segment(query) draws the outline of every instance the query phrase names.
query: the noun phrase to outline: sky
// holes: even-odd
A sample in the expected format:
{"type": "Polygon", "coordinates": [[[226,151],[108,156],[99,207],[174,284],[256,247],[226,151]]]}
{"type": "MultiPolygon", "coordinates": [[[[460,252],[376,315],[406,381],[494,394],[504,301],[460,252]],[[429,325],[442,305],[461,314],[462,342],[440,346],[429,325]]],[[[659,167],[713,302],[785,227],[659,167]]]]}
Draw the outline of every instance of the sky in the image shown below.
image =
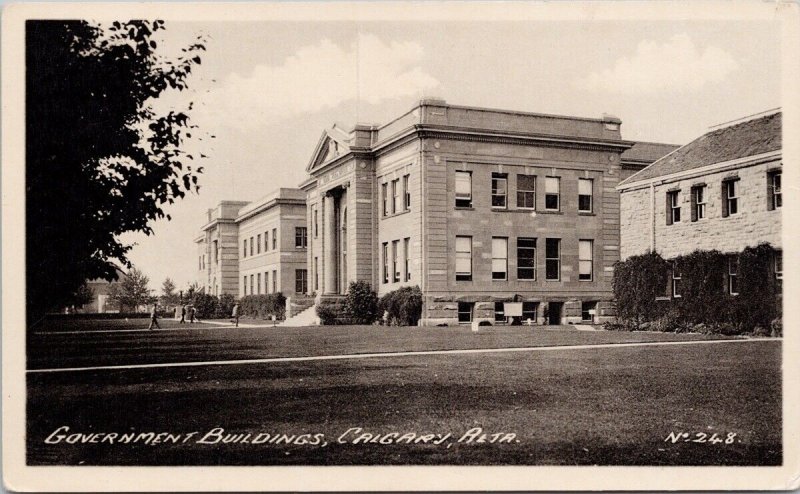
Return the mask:
{"type": "Polygon", "coordinates": [[[306,178],[305,168],[324,129],[334,124],[384,123],[412,108],[421,97],[438,97],[452,104],[599,118],[604,112],[621,118],[623,139],[683,144],[703,134],[711,126],[780,106],[780,30],[772,22],[708,21],[700,22],[648,21],[542,22],[169,22],[160,46],[166,56],[178,53],[199,35],[205,36],[207,49],[190,80],[190,90],[169,93],[152,104],[157,111],[185,108],[192,101],[191,119],[198,127],[197,138],[186,145],[196,155],[203,154],[199,193],[190,195],[165,210],[173,219],[154,222],[153,235],[125,234],[122,239],[136,244],[129,256],[133,264],[149,276],[155,291],[168,276],[182,289],[197,278],[195,238],[199,235],[206,211],[221,200],[255,200],[280,187],[295,187],[306,178]]]}

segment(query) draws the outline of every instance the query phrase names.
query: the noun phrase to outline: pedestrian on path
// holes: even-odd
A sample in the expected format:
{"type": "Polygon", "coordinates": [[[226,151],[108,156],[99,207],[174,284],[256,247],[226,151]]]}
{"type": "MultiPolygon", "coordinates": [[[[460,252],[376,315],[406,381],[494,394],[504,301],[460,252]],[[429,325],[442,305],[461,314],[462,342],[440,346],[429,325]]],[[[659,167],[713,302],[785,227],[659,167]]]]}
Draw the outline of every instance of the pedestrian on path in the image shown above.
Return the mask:
{"type": "Polygon", "coordinates": [[[191,306],[189,307],[190,323],[195,323],[196,321],[196,310],[194,306],[191,306]]]}
{"type": "Polygon", "coordinates": [[[154,330],[153,326],[154,326],[159,329],[161,329],[160,324],[159,326],[157,315],[158,307],[157,303],[153,303],[150,316],[150,324],[148,328],[150,330],[154,330]]]}
{"type": "Polygon", "coordinates": [[[185,305],[182,305],[181,308],[181,317],[179,323],[181,324],[185,324],[186,322],[185,318],[187,310],[185,305]]]}
{"type": "Polygon", "coordinates": [[[232,321],[230,321],[235,323],[235,327],[238,327],[239,319],[239,305],[238,303],[233,306],[232,313],[232,321]]]}

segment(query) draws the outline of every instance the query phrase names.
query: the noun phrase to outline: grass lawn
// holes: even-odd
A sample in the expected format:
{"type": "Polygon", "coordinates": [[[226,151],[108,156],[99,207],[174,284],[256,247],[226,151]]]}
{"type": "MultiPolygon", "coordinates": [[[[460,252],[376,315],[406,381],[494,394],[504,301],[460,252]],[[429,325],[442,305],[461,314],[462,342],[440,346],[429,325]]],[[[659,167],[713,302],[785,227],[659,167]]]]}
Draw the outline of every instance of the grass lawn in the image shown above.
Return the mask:
{"type": "MultiPolygon", "coordinates": [[[[68,318],[64,318],[44,320],[33,331],[40,332],[96,331],[134,330],[141,329],[147,329],[150,323],[150,317],[119,319],[96,319],[68,318]]],[[[190,324],[189,323],[181,324],[177,321],[171,318],[159,318],[158,321],[162,329],[197,328],[197,329],[211,327],[221,327],[224,325],[211,325],[198,323],[190,324]]]]}
{"type": "MultiPolygon", "coordinates": [[[[28,462],[32,464],[156,465],[417,464],[697,465],[704,464],[773,465],[781,463],[781,341],[757,341],[698,345],[557,350],[544,352],[421,356],[294,363],[96,371],[28,375],[28,462]],[[179,434],[197,433],[189,442],[176,444],[45,444],[44,439],[61,425],[82,433],[168,432],[179,434]],[[319,445],[228,443],[200,444],[196,440],[218,426],[235,435],[323,434],[319,445]],[[371,434],[404,433],[452,435],[440,444],[352,444],[356,436],[350,433],[341,444],[336,440],[351,427],[371,434]],[[702,433],[735,434],[732,444],[664,442],[670,433],[702,433]],[[513,441],[504,444],[459,440],[473,426],[487,433],[514,433],[513,441]]],[[[324,336],[315,347],[349,352],[371,348],[359,335],[394,341],[387,332],[368,333],[355,329],[346,345],[340,328],[316,328],[324,336]]],[[[431,341],[420,328],[395,329],[409,346],[431,347],[431,341]]],[[[539,343],[561,341],[579,336],[532,330],[528,338],[539,343]]],[[[436,340],[436,345],[456,346],[466,344],[443,328],[436,340]]],[[[493,340],[516,346],[526,337],[498,331],[493,340]]],[[[582,339],[631,338],[631,333],[582,333],[582,339]]],[[[269,333],[292,352],[302,345],[269,333]]]]}

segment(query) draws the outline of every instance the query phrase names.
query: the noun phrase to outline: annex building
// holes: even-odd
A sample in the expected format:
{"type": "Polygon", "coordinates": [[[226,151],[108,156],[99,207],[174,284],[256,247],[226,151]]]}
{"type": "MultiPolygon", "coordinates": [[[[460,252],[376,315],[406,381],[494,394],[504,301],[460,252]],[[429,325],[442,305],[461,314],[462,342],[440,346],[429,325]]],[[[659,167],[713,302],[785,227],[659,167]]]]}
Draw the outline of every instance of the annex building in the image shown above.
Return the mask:
{"type": "Polygon", "coordinates": [[[504,323],[510,315],[539,324],[599,322],[611,314],[613,264],[620,259],[620,194],[615,187],[678,146],[622,140],[620,119],[610,116],[592,119],[451,105],[440,99],[426,99],[404,114],[383,125],[356,125],[350,130],[335,125],[323,132],[305,169],[310,177],[300,185],[297,197],[282,188],[282,201],[269,198],[253,204],[229,203],[229,214],[210,212],[203,236],[198,238],[201,277],[214,294],[215,280],[225,280],[225,292],[242,296],[276,288],[288,295],[304,291],[318,303],[342,297],[351,281],[367,280],[380,296],[404,286],[420,286],[424,296],[423,324],[454,324],[482,320],[504,323]],[[217,237],[221,240],[218,265],[209,265],[203,258],[213,259],[217,237]],[[281,255],[269,257],[272,244],[276,241],[281,255]],[[519,314],[505,314],[511,301],[519,314]]]}

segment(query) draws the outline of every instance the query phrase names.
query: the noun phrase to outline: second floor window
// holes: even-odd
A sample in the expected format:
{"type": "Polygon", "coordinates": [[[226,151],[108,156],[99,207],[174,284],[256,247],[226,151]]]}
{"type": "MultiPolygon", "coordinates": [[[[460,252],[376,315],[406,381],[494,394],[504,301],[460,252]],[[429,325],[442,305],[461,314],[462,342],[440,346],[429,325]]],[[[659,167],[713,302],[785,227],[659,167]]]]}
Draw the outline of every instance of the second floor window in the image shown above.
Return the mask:
{"type": "Polygon", "coordinates": [[[768,181],[768,210],[774,210],[782,207],[782,190],[781,186],[782,178],[782,173],[779,171],[774,171],[769,173],[767,177],[768,181]]]}
{"type": "Polygon", "coordinates": [[[261,254],[261,234],[258,234],[257,237],[257,253],[261,254]]]}
{"type": "Polygon", "coordinates": [[[249,255],[252,256],[254,255],[254,238],[252,237],[250,237],[250,244],[249,251],[249,255]]]}
{"type": "Polygon", "coordinates": [[[247,257],[247,239],[244,239],[243,242],[243,257],[247,257]]]}
{"type": "Polygon", "coordinates": [[[381,187],[382,191],[381,190],[382,198],[382,216],[388,216],[388,183],[383,183],[381,187]]]}
{"type": "Polygon", "coordinates": [[[384,284],[387,284],[389,280],[388,253],[388,243],[384,242],[382,245],[382,280],[384,284]]]}
{"type": "Polygon", "coordinates": [[[398,212],[399,196],[399,179],[396,179],[391,182],[392,196],[392,207],[391,211],[393,215],[398,212]]]}
{"type": "Polygon", "coordinates": [[[578,212],[592,213],[593,209],[593,179],[584,179],[580,178],[578,181],[579,196],[578,197],[578,212]]]}
{"type": "Polygon", "coordinates": [[[536,176],[532,175],[517,175],[517,208],[528,209],[535,209],[535,196],[536,176]]]}
{"type": "Polygon", "coordinates": [[[410,175],[405,175],[403,178],[403,206],[405,212],[411,209],[411,194],[409,186],[410,175]]]}
{"type": "Polygon", "coordinates": [[[679,200],[679,191],[669,191],[667,194],[667,209],[666,213],[667,225],[669,225],[680,222],[681,218],[681,210],[679,200]]]}
{"type": "MultiPolygon", "coordinates": [[[[318,238],[318,213],[316,207],[313,211],[313,218],[314,238],[318,238]]],[[[266,233],[265,236],[266,238],[266,233]]]]}
{"type": "Polygon", "coordinates": [[[560,239],[547,238],[546,241],[545,251],[546,265],[546,280],[551,281],[556,281],[560,280],[560,269],[561,265],[560,252],[560,239]]]}
{"type": "Polygon", "coordinates": [[[738,214],[739,210],[738,205],[738,201],[739,183],[738,179],[732,179],[730,180],[726,180],[722,182],[722,216],[725,217],[738,214]]]}
{"type": "Polygon", "coordinates": [[[296,248],[300,248],[303,249],[307,247],[307,231],[306,227],[296,227],[295,230],[296,231],[295,244],[296,248]]]}
{"type": "Polygon", "coordinates": [[[691,192],[692,207],[691,212],[691,221],[696,221],[704,219],[706,216],[706,185],[699,185],[692,187],[691,192]]]}
{"type": "Polygon", "coordinates": [[[455,261],[456,281],[468,281],[472,279],[472,272],[471,268],[472,264],[472,237],[468,236],[456,236],[456,257],[455,261]]]}
{"type": "Polygon", "coordinates": [[[498,173],[492,173],[491,184],[491,201],[493,208],[504,209],[507,207],[507,175],[498,173]]]}
{"type": "Polygon", "coordinates": [[[277,229],[273,229],[272,232],[272,248],[273,250],[277,249],[278,237],[277,229]]]}
{"type": "Polygon", "coordinates": [[[558,211],[560,208],[560,178],[556,177],[545,177],[545,210],[558,211]]]}
{"type": "Polygon", "coordinates": [[[508,239],[505,237],[492,237],[492,280],[507,280],[508,256],[508,239]]]}
{"type": "Polygon", "coordinates": [[[455,207],[461,207],[468,208],[472,207],[472,195],[471,172],[456,171],[455,174],[455,207]]]}

